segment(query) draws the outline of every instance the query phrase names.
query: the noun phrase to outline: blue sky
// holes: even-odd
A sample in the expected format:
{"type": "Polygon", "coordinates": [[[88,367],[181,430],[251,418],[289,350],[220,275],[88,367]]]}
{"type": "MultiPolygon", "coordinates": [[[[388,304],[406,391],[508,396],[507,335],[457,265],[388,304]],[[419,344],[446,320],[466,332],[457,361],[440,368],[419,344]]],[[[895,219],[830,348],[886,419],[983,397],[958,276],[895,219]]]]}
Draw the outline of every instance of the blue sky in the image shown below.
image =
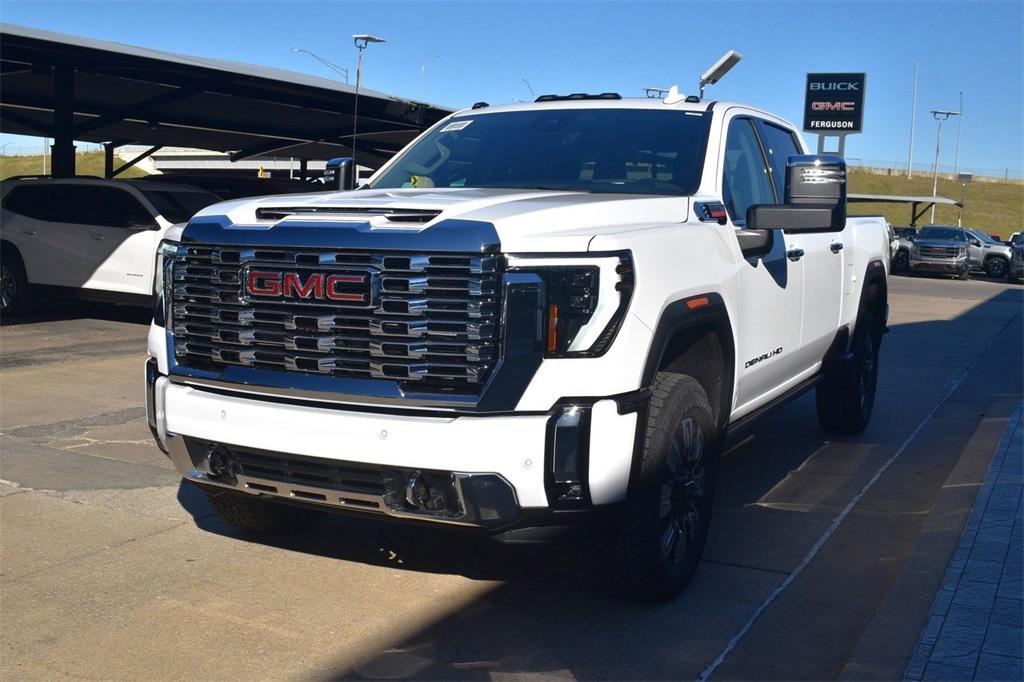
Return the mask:
{"type": "MultiPolygon", "coordinates": [[[[639,97],[644,86],[679,84],[683,92],[694,92],[697,75],[727,49],[738,49],[745,58],[728,77],[708,91],[714,98],[746,101],[800,123],[805,72],[812,71],[866,71],[868,75],[865,133],[848,138],[847,157],[906,163],[914,61],[921,58],[914,164],[931,164],[936,128],[929,109],[957,109],[961,89],[966,99],[960,164],[971,169],[1023,168],[1022,117],[1024,2],[713,2],[431,2],[331,2],[179,2],[174,0],[119,2],[61,2],[4,0],[0,7],[1,21],[173,51],[275,66],[332,78],[333,73],[308,56],[290,54],[289,47],[303,47],[354,71],[356,52],[349,37],[354,33],[374,33],[390,41],[369,50],[364,75],[367,87],[412,97],[421,96],[421,66],[432,58],[423,87],[426,100],[455,107],[481,100],[497,103],[530,98],[524,77],[536,92],[612,91],[639,97]]],[[[942,164],[953,165],[955,125],[944,136],[942,164]]]]}

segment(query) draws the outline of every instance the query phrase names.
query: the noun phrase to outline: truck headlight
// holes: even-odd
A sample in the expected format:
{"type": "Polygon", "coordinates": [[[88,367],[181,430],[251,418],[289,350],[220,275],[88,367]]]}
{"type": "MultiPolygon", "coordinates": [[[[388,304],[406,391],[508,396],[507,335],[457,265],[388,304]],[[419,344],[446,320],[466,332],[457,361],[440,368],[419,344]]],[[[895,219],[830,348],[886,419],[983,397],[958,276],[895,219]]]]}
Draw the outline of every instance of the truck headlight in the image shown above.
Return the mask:
{"type": "Polygon", "coordinates": [[[168,304],[169,298],[165,286],[169,281],[167,273],[171,265],[169,259],[173,259],[177,254],[179,244],[175,242],[163,240],[158,246],[155,265],[153,283],[153,292],[156,298],[156,304],[154,312],[154,321],[161,326],[170,326],[170,312],[168,304]]]}
{"type": "Polygon", "coordinates": [[[961,245],[958,249],[958,257],[964,257],[967,255],[967,251],[966,247],[962,246],[961,245]]]}
{"type": "Polygon", "coordinates": [[[563,258],[510,258],[509,268],[536,272],[545,282],[546,299],[544,309],[545,353],[546,357],[596,357],[604,354],[610,346],[625,316],[633,290],[634,278],[632,262],[628,252],[593,257],[563,258]]]}

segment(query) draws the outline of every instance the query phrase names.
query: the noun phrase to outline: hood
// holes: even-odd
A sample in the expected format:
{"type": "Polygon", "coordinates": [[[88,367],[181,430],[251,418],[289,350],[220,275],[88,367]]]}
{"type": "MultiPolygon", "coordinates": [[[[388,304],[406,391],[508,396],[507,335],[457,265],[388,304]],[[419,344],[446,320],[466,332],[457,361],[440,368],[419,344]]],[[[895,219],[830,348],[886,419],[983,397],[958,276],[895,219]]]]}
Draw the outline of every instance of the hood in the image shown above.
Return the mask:
{"type": "Polygon", "coordinates": [[[284,195],[218,203],[202,210],[196,218],[224,217],[236,227],[251,226],[263,230],[272,229],[278,239],[284,240],[290,227],[313,225],[347,227],[359,225],[362,232],[412,234],[429,231],[448,221],[470,221],[492,225],[500,241],[502,250],[507,252],[552,251],[585,252],[595,235],[619,231],[626,225],[635,230],[638,222],[660,224],[685,221],[689,208],[687,197],[592,193],[545,190],[447,188],[443,189],[397,189],[284,195]]]}

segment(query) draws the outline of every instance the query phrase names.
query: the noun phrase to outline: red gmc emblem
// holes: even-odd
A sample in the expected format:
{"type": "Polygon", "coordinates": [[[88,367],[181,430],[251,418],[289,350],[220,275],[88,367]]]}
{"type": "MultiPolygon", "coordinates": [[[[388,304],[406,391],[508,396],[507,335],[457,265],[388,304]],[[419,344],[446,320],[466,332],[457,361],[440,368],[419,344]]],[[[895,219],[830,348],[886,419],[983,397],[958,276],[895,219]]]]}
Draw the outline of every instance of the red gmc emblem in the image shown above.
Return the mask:
{"type": "Polygon", "coordinates": [[[371,305],[373,296],[372,280],[370,274],[346,274],[323,272],[315,272],[307,274],[269,270],[248,269],[244,278],[245,295],[252,297],[347,303],[371,305]]]}

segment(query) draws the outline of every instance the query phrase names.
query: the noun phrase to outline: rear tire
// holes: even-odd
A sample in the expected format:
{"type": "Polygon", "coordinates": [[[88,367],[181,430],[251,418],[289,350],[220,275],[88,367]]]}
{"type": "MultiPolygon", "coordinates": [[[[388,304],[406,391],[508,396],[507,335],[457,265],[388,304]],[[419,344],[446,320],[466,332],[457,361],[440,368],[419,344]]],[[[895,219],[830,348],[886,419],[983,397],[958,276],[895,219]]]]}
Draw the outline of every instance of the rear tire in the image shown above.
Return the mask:
{"type": "Polygon", "coordinates": [[[879,344],[881,335],[879,326],[872,313],[864,310],[858,320],[850,348],[853,357],[851,361],[830,370],[816,389],[816,404],[819,421],[827,431],[845,434],[858,434],[866,428],[872,414],[877,384],[879,344]]]}
{"type": "Polygon", "coordinates": [[[1000,257],[990,257],[985,263],[984,268],[987,275],[994,278],[1001,279],[1007,276],[1009,269],[1009,265],[1005,259],[1000,257]]]}
{"type": "Polygon", "coordinates": [[[17,255],[9,252],[6,248],[0,255],[0,315],[22,314],[29,309],[29,289],[23,266],[17,255]]]}
{"type": "Polygon", "coordinates": [[[253,495],[229,490],[217,491],[204,489],[212,508],[222,520],[243,531],[260,534],[279,534],[297,531],[316,523],[323,513],[317,510],[291,506],[286,504],[270,502],[253,495]]]}
{"type": "Polygon", "coordinates": [[[619,595],[646,602],[666,601],[678,594],[691,579],[699,563],[710,524],[719,442],[716,424],[706,392],[693,377],[661,372],[652,387],[639,481],[626,503],[622,518],[611,541],[601,547],[600,565],[609,588],[619,595]]]}

